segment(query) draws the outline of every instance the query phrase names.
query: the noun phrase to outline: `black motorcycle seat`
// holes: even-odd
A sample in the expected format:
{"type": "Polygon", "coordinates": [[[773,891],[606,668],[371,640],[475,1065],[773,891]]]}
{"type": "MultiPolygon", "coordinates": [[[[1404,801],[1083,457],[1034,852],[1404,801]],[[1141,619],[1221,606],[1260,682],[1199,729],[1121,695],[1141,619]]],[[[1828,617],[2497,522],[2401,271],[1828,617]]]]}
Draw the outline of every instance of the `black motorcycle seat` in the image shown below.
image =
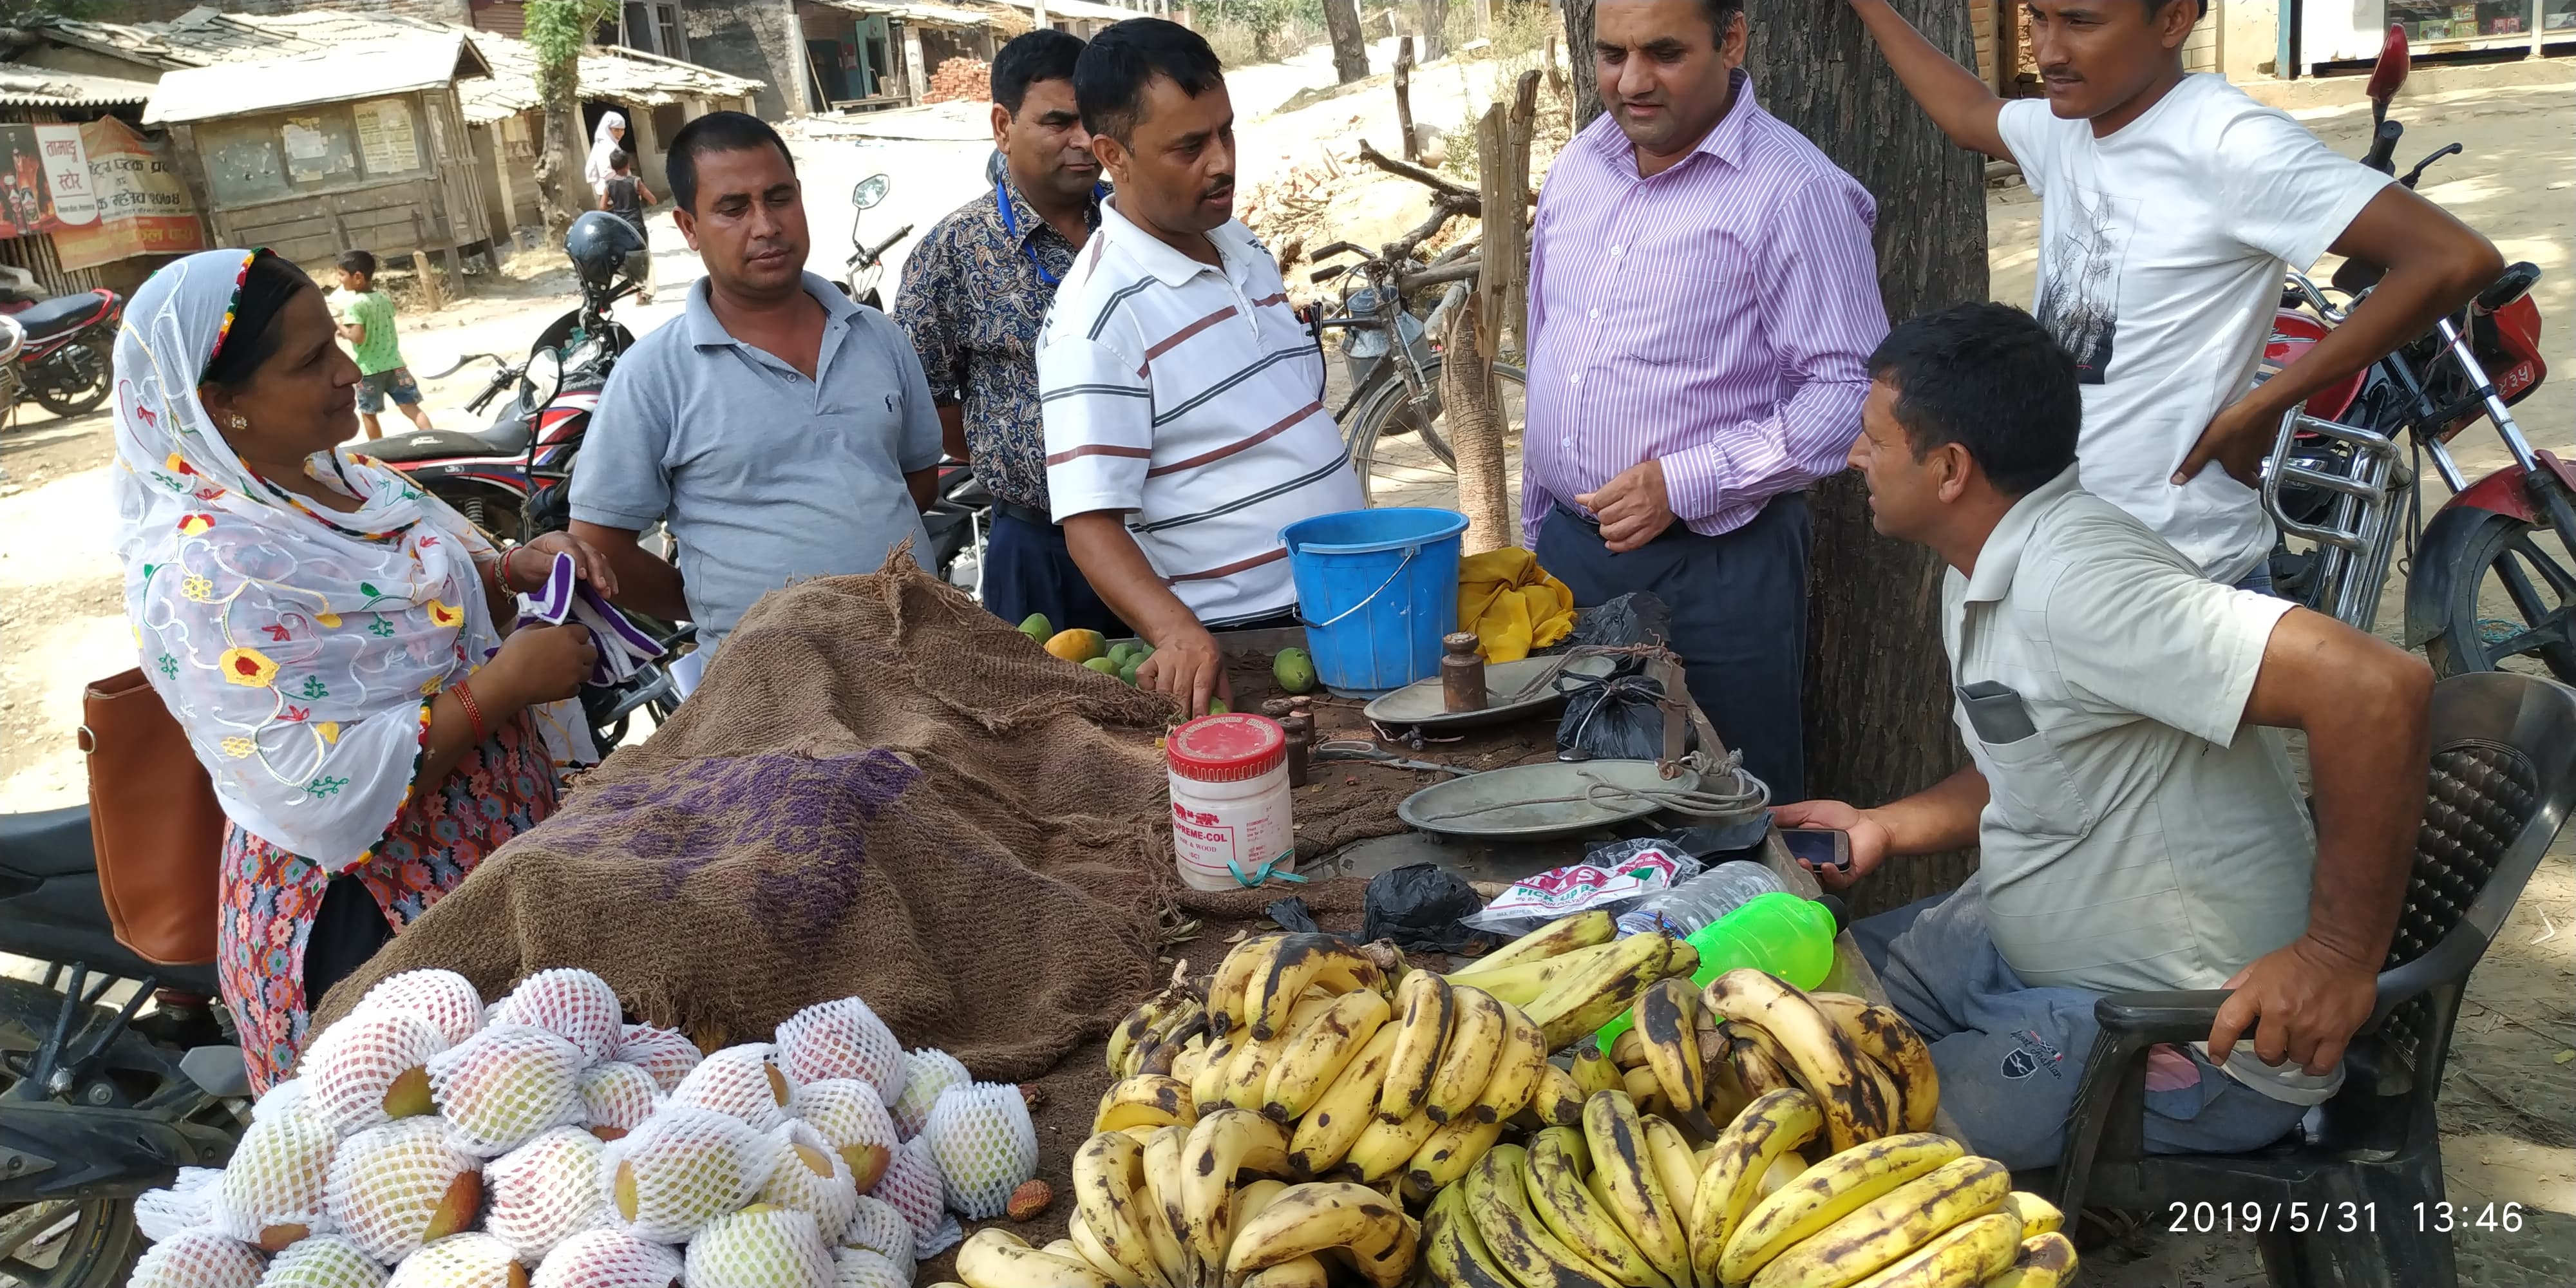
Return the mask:
{"type": "Polygon", "coordinates": [[[461,457],[520,456],[525,452],[531,437],[527,421],[514,417],[498,422],[488,429],[474,434],[437,430],[391,435],[360,450],[390,464],[461,457]]]}
{"type": "Polygon", "coordinates": [[[73,875],[95,869],[95,858],[87,806],[31,813],[0,814],[0,868],[39,879],[73,875]]]}
{"type": "Polygon", "coordinates": [[[12,315],[31,340],[41,340],[86,323],[101,311],[102,299],[95,292],[57,297],[43,301],[12,315]]]}

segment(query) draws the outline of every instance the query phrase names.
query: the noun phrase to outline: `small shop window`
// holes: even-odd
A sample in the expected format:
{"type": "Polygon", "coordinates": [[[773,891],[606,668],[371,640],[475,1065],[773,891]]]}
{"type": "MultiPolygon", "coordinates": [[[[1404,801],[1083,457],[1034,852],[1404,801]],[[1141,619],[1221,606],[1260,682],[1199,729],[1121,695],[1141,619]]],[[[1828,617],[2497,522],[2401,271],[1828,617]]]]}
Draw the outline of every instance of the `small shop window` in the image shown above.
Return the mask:
{"type": "Polygon", "coordinates": [[[2542,16],[2541,21],[2543,29],[2550,32],[2576,32],[2576,0],[2543,0],[2541,7],[2542,16]]]}
{"type": "MultiPolygon", "coordinates": [[[[2388,10],[2391,22],[2404,26],[2412,43],[2436,43],[2522,35],[2528,33],[2533,9],[2528,0],[2393,0],[2388,10]]],[[[2543,0],[2544,23],[2564,22],[2576,27],[2576,14],[2576,0],[2543,0]]]]}

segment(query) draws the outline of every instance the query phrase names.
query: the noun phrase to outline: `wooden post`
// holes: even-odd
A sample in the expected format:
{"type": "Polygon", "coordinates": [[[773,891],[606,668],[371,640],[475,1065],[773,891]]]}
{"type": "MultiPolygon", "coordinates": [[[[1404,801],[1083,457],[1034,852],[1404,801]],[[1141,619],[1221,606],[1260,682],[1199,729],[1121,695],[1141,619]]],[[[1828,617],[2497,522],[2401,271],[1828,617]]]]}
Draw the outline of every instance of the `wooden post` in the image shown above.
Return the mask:
{"type": "Polygon", "coordinates": [[[1409,98],[1410,74],[1415,64],[1414,41],[1410,35],[1400,38],[1398,53],[1393,72],[1393,84],[1397,122],[1402,135],[1401,154],[1406,161],[1419,163],[1419,151],[1412,120],[1409,98]]]}
{"type": "Polygon", "coordinates": [[[1508,115],[1503,117],[1501,103],[1488,110],[1488,117],[1500,117],[1490,149],[1479,130],[1483,243],[1479,293],[1482,304],[1478,339],[1481,357],[1492,360],[1506,330],[1525,348],[1526,291],[1529,257],[1527,242],[1528,212],[1525,201],[1540,73],[1531,69],[1519,78],[1508,115]]]}
{"type": "MultiPolygon", "coordinates": [[[[1488,349],[1478,318],[1481,306],[1477,293],[1471,293],[1463,305],[1448,312],[1440,385],[1442,422],[1453,449],[1459,489],[1459,508],[1469,521],[1462,545],[1469,554],[1518,545],[1518,521],[1510,502],[1506,475],[1504,433],[1488,349]]],[[[1499,152],[1501,106],[1492,106],[1479,130],[1480,143],[1491,132],[1499,152]]]]}

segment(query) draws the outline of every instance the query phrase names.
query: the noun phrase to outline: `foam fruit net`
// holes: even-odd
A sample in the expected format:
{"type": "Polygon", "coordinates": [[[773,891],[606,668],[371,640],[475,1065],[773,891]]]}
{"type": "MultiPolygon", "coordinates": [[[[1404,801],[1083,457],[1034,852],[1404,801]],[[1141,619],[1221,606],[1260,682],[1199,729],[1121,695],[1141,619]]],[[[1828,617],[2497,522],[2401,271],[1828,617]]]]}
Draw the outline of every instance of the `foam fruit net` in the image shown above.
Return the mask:
{"type": "Polygon", "coordinates": [[[391,1011],[412,1014],[439,1030],[449,1045],[464,1041],[483,1025],[485,1005],[476,988],[463,976],[453,971],[423,968],[387,977],[366,993],[358,1009],[391,1011]]]}
{"type": "Polygon", "coordinates": [[[140,1257],[126,1288],[256,1288],[264,1269],[262,1258],[254,1248],[208,1229],[185,1231],[153,1245],[140,1257]]]}
{"type": "Polygon", "coordinates": [[[380,1262],[394,1263],[421,1246],[429,1221],[461,1175],[480,1172],[480,1161],[449,1146],[447,1128],[435,1118],[422,1117],[401,1120],[354,1134],[340,1143],[329,1172],[327,1206],[336,1226],[380,1262]]]}
{"type": "Polygon", "coordinates": [[[622,1007],[613,988],[595,973],[576,969],[551,969],[532,974],[502,1000],[494,1016],[494,1023],[531,1025],[555,1033],[581,1048],[586,1064],[610,1058],[618,1045],[623,1031],[622,1007]]]}
{"type": "Polygon", "coordinates": [[[843,1248],[835,1254],[836,1288],[910,1288],[911,1276],[909,1269],[898,1266],[881,1254],[863,1248],[843,1248]]]}
{"type": "Polygon", "coordinates": [[[910,1283],[915,1265],[913,1230],[908,1218],[882,1199],[863,1195],[857,1199],[852,1218],[840,1241],[845,1247],[877,1252],[899,1269],[904,1283],[910,1283]]]}
{"type": "Polygon", "coordinates": [[[169,1239],[182,1231],[206,1224],[210,1219],[210,1209],[223,1175],[222,1169],[182,1167],[169,1188],[147,1191],[134,1201],[135,1221],[146,1240],[157,1243],[169,1239]]]}
{"type": "Polygon", "coordinates": [[[799,1083],[831,1078],[854,1078],[872,1083],[883,1100],[893,1103],[903,1091],[907,1070],[904,1052],[891,1031],[860,998],[853,996],[819,1003],[796,1013],[776,1027],[778,1060],[790,1078],[799,1083]]]}
{"type": "Polygon", "coordinates": [[[486,1229],[510,1245],[524,1262],[534,1264],[566,1238],[606,1223],[606,1195],[600,1180],[603,1143],[589,1132],[573,1127],[558,1127],[490,1163],[485,1170],[486,1229]]]}
{"type": "Polygon", "coordinates": [[[678,1031],[640,1024],[625,1026],[613,1059],[640,1067],[653,1077],[658,1089],[666,1093],[674,1089],[704,1058],[694,1042],[678,1031]]]}
{"type": "Polygon", "coordinates": [[[810,1214],[792,1209],[778,1208],[734,1213],[709,1224],[687,1247],[684,1279],[690,1288],[834,1288],[836,1271],[831,1250],[810,1214]]]}
{"type": "Polygon", "coordinates": [[[906,1054],[907,1075],[902,1094],[889,1106],[895,1125],[905,1140],[920,1134],[939,1095],[950,1087],[970,1084],[973,1079],[966,1067],[946,1052],[930,1048],[920,1048],[906,1054]]]}
{"type": "Polygon", "coordinates": [[[389,1273],[353,1241],[337,1236],[318,1236],[295,1243],[272,1260],[258,1288],[383,1288],[389,1273]]]}
{"type": "Polygon", "coordinates": [[[820,1134],[804,1122],[792,1120],[771,1136],[775,1159],[756,1201],[794,1208],[812,1214],[827,1244],[840,1241],[849,1225],[859,1199],[849,1164],[831,1149],[820,1134]]]}
{"type": "Polygon", "coordinates": [[[798,1109],[801,1119],[819,1133],[830,1147],[847,1158],[853,1150],[862,1147],[879,1151],[876,1163],[855,1177],[858,1193],[870,1193],[899,1142],[893,1122],[871,1084],[853,1079],[832,1079],[808,1084],[798,1089],[798,1109]]]}
{"type": "Polygon", "coordinates": [[[389,1121],[385,1098],[398,1077],[421,1067],[452,1043],[431,1021],[410,1012],[362,1008],[321,1034],[311,1045],[298,1066],[304,1088],[303,1108],[325,1119],[338,1132],[347,1133],[389,1121]]]}
{"type": "Polygon", "coordinates": [[[945,1187],[938,1164],[933,1160],[926,1141],[916,1137],[896,1150],[872,1194],[893,1206],[912,1225],[915,1257],[936,1256],[961,1237],[957,1221],[945,1211],[945,1187]]]}
{"type": "Polygon", "coordinates": [[[1013,1084],[977,1083],[944,1091],[934,1106],[922,1135],[945,1182],[948,1204],[972,1219],[990,1219],[1004,1215],[1012,1191],[1036,1173],[1038,1155],[1036,1135],[1022,1094],[1013,1084]]]}
{"type": "Polygon", "coordinates": [[[520,1146],[549,1128],[577,1123],[584,1112],[578,1079],[586,1062],[575,1044],[550,1031],[532,1026],[498,1024],[431,1060],[428,1067],[438,1108],[452,1128],[456,1147],[483,1157],[494,1157],[520,1146]]]}
{"type": "Polygon", "coordinates": [[[305,1234],[327,1233],[326,1194],[330,1165],[340,1137],[326,1121],[301,1107],[254,1122],[243,1136],[217,1186],[211,1210],[217,1228],[236,1239],[263,1244],[265,1231],[301,1228],[305,1234]]]}
{"type": "Polygon", "coordinates": [[[764,1133],[774,1129],[788,1118],[795,1096],[792,1079],[782,1084],[784,1073],[776,1067],[774,1047],[757,1043],[724,1048],[709,1055],[670,1094],[671,1103],[729,1115],[764,1133]]]}
{"type": "Polygon", "coordinates": [[[488,1233],[462,1233],[430,1244],[405,1259],[394,1271],[386,1288],[510,1288],[516,1255],[506,1243],[488,1233]]]}
{"type": "Polygon", "coordinates": [[[676,1250],[616,1230],[600,1229],[576,1235],[556,1246],[533,1274],[530,1288],[669,1288],[683,1273],[683,1259],[676,1250]]]}
{"type": "Polygon", "coordinates": [[[708,1111],[668,1104],[635,1132],[607,1145],[601,1159],[601,1182],[609,1196],[611,1222],[642,1239],[674,1244],[686,1242],[709,1221],[745,1206],[766,1178],[775,1155],[769,1141],[738,1120],[708,1111]],[[632,1172],[633,1213],[621,1211],[615,1196],[621,1168],[632,1172]]]}
{"type": "Polygon", "coordinates": [[[579,1084],[587,1126],[630,1132],[653,1113],[658,1098],[657,1087],[651,1075],[638,1066],[613,1061],[596,1065],[582,1075],[579,1084]]]}

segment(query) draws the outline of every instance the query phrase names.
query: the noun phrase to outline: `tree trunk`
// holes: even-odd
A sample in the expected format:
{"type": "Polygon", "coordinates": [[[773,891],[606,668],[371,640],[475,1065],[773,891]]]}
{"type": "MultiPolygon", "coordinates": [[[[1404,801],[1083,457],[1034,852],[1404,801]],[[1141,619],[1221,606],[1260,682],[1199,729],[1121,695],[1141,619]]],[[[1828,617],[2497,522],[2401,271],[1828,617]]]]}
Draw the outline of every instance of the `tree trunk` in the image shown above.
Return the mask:
{"type": "Polygon", "coordinates": [[[1567,74],[1571,84],[1572,128],[1578,133],[1603,111],[1595,71],[1594,16],[1595,0],[1562,0],[1565,17],[1567,74]]]}
{"type": "Polygon", "coordinates": [[[1392,84],[1397,122],[1401,133],[1400,154],[1405,161],[1418,163],[1420,159],[1419,141],[1412,120],[1409,97],[1411,71],[1415,65],[1413,36],[1404,36],[1398,40],[1398,52],[1392,74],[1392,84]]]}
{"type": "Polygon", "coordinates": [[[583,135],[581,114],[569,71],[563,79],[568,89],[546,102],[540,148],[534,171],[549,244],[560,245],[571,222],[596,201],[582,172],[587,158],[587,138],[583,135]]]}
{"type": "MultiPolygon", "coordinates": [[[[1480,294],[1474,293],[1448,313],[1440,384],[1443,426],[1451,441],[1458,481],[1460,511],[1469,519],[1462,550],[1471,554],[1519,544],[1518,517],[1509,499],[1503,426],[1489,357],[1480,354],[1478,316],[1482,310],[1480,294]]],[[[1489,123],[1499,135],[1501,107],[1489,108],[1489,123]]]]}
{"type": "Polygon", "coordinates": [[[1333,49],[1333,57],[1338,83],[1347,84],[1369,76],[1365,42],[1355,0],[1324,0],[1323,10],[1333,49]]]}
{"type": "MultiPolygon", "coordinates": [[[[1950,720],[1950,683],[1938,620],[1942,565],[1928,549],[1875,534],[1860,480],[1843,473],[1814,488],[1808,660],[1805,678],[1807,784],[1811,794],[1873,805],[1924,788],[1966,761],[1950,720]]],[[[1883,299],[1892,323],[1989,294],[1984,187],[1980,159],[1952,144],[1907,95],[1847,5],[1790,0],[1751,0],[1748,68],[1762,106],[1813,142],[1871,192],[1879,208],[1874,237],[1883,299]]],[[[1975,869],[1973,853],[1893,862],[1855,891],[1855,914],[1883,910],[1953,888],[1975,869]]],[[[1937,46],[1973,66],[1973,42],[1965,0],[1896,0],[1900,10],[1937,46]]]]}
{"type": "Polygon", "coordinates": [[[1419,57],[1424,63],[1444,58],[1448,50],[1446,31],[1449,8],[1448,0],[1419,0],[1419,12],[1424,29],[1419,57]]]}

